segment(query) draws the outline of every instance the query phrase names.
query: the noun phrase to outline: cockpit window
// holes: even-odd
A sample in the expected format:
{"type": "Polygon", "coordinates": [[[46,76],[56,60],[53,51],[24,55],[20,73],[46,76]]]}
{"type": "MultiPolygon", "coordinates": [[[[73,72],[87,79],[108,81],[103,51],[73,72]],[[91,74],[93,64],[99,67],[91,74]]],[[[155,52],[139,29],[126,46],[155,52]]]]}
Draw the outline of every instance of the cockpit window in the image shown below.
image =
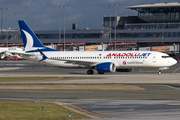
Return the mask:
{"type": "Polygon", "coordinates": [[[170,56],[162,56],[162,58],[170,58],[170,56]]]}

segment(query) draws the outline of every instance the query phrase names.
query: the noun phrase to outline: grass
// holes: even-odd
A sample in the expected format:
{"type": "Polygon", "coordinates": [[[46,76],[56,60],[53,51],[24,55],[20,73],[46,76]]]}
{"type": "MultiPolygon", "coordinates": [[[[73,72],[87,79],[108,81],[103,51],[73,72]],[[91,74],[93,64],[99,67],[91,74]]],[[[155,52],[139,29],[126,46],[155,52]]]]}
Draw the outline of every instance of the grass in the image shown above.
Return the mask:
{"type": "MultiPolygon", "coordinates": [[[[116,84],[114,85],[4,85],[0,86],[0,89],[53,89],[70,90],[146,90],[144,89],[134,85],[126,85],[116,84]]],[[[64,80],[76,79],[78,78],[64,77],[0,77],[0,82],[30,82],[43,81],[47,81],[64,80]]]]}
{"type": "Polygon", "coordinates": [[[0,89],[53,89],[68,90],[144,90],[146,89],[133,85],[126,85],[117,84],[113,85],[6,85],[0,86],[0,89]]]}
{"type": "Polygon", "coordinates": [[[84,115],[71,111],[71,118],[69,118],[69,110],[62,107],[62,106],[51,103],[45,102],[20,102],[4,101],[0,101],[0,120],[63,120],[80,119],[90,119],[90,118],[84,115]],[[44,110],[42,112],[42,106],[44,106],[44,110]]]}
{"type": "Polygon", "coordinates": [[[0,82],[26,82],[41,81],[49,81],[60,80],[64,80],[75,79],[77,78],[65,77],[0,77],[0,82]]]}

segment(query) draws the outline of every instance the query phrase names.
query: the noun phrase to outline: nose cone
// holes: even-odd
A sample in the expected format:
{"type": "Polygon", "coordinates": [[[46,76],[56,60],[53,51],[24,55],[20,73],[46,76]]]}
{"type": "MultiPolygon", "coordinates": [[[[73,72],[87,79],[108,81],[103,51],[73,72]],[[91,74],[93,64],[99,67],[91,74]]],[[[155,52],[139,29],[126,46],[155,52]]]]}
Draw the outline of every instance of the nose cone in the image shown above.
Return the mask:
{"type": "Polygon", "coordinates": [[[178,61],[172,58],[170,62],[172,65],[175,65],[177,62],[178,61]]]}

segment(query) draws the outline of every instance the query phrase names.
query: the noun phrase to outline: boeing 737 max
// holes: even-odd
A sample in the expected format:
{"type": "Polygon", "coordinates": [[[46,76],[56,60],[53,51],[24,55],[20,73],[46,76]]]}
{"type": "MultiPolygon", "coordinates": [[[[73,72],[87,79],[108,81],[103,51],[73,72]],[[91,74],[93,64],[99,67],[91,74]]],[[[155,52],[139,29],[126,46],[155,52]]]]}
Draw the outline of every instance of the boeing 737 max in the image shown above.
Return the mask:
{"type": "Polygon", "coordinates": [[[158,74],[161,74],[161,71],[168,68],[173,65],[177,63],[177,61],[168,55],[164,53],[148,51],[82,51],[84,52],[76,51],[58,51],[44,46],[25,22],[26,21],[20,20],[22,21],[18,21],[23,42],[25,50],[25,53],[20,53],[24,57],[36,63],[43,64],[49,66],[65,68],[78,68],[89,69],[86,74],[94,74],[93,70],[97,70],[98,74],[102,74],[106,72],[114,72],[119,69],[123,69],[142,68],[155,68],[159,69],[158,74]]]}

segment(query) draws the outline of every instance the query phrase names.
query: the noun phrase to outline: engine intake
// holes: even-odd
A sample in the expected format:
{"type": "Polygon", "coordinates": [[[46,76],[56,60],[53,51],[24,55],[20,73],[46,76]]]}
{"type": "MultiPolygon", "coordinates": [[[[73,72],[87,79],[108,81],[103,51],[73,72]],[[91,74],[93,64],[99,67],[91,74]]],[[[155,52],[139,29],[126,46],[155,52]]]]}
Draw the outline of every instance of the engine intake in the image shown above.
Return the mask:
{"type": "Polygon", "coordinates": [[[107,63],[101,63],[96,66],[96,69],[97,71],[102,73],[107,72],[115,72],[116,71],[116,67],[114,63],[110,62],[105,62],[107,63]]]}

